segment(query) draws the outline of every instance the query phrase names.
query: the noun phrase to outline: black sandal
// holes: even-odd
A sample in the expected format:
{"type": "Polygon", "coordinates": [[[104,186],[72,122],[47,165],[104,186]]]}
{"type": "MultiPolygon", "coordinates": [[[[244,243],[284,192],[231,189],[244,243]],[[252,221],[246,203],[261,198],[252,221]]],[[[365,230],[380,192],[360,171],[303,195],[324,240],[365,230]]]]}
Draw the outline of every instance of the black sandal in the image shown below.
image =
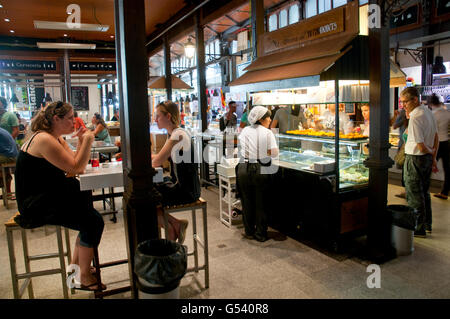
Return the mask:
{"type": "Polygon", "coordinates": [[[95,282],[91,284],[86,286],[80,283],[81,284],[76,284],[73,288],[73,289],[78,290],[89,291],[93,291],[91,292],[106,290],[106,286],[103,284],[101,282],[99,286],[97,282],[95,282]],[[95,289],[90,288],[95,286],[97,286],[97,288],[95,289]]]}

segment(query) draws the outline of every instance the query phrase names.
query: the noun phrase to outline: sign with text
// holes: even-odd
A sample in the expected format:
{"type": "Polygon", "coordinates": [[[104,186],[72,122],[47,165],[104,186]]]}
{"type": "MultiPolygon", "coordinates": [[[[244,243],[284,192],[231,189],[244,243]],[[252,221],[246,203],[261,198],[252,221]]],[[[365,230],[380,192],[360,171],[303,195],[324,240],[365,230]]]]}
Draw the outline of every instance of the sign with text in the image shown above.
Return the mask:
{"type": "Polygon", "coordinates": [[[0,69],[2,72],[25,73],[32,71],[40,71],[44,72],[51,71],[57,71],[57,65],[56,61],[50,61],[28,60],[5,60],[1,59],[0,62],[0,69]]]}
{"type": "Polygon", "coordinates": [[[114,62],[79,62],[71,61],[70,64],[70,70],[73,71],[98,71],[115,72],[116,70],[116,63],[114,62]]]}
{"type": "Polygon", "coordinates": [[[289,26],[272,32],[266,32],[263,36],[264,54],[269,54],[272,52],[298,46],[305,41],[317,39],[334,34],[344,32],[345,28],[344,21],[345,7],[341,7],[289,26]]]}

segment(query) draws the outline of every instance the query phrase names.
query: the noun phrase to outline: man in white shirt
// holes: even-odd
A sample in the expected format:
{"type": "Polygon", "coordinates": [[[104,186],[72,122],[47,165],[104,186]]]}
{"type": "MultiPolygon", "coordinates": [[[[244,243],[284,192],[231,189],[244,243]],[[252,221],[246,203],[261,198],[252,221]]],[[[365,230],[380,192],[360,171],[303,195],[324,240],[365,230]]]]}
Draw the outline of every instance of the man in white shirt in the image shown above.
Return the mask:
{"type": "Polygon", "coordinates": [[[442,163],[445,177],[443,187],[441,192],[433,195],[436,197],[442,199],[447,200],[450,187],[450,155],[449,140],[448,129],[450,121],[450,111],[445,108],[436,94],[434,94],[430,97],[429,104],[432,109],[433,116],[434,116],[437,124],[437,128],[439,140],[439,147],[436,160],[442,159],[442,163]]]}
{"type": "Polygon", "coordinates": [[[436,158],[439,142],[436,123],[430,110],[426,107],[421,105],[419,99],[419,91],[414,87],[408,87],[401,92],[400,97],[400,101],[410,117],[408,128],[408,137],[405,146],[404,180],[406,193],[406,197],[408,204],[412,209],[416,210],[419,215],[417,227],[414,235],[418,237],[426,237],[426,231],[431,232],[432,216],[431,201],[429,189],[432,170],[436,170],[436,158]]]}

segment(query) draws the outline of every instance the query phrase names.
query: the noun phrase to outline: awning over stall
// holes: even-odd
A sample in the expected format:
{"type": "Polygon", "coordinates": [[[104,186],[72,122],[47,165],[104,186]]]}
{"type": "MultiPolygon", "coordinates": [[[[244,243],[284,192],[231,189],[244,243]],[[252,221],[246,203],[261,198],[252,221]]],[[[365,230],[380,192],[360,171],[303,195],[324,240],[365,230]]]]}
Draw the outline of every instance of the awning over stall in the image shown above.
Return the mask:
{"type": "Polygon", "coordinates": [[[390,87],[405,87],[406,85],[406,75],[391,59],[390,61],[390,87]]]}
{"type": "MultiPolygon", "coordinates": [[[[165,89],[166,87],[165,80],[165,76],[160,76],[162,77],[151,77],[149,81],[148,82],[148,88],[153,89],[165,89]]],[[[181,89],[192,90],[193,88],[176,76],[172,74],[172,89],[181,89]]]]}

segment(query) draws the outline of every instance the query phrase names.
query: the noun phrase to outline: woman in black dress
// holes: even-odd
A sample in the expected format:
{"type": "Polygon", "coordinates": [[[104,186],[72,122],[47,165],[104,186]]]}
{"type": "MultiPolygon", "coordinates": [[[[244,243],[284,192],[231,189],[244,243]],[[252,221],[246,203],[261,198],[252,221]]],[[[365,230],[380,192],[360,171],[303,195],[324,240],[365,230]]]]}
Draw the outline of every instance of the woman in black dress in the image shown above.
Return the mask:
{"type": "MultiPolygon", "coordinates": [[[[200,182],[198,174],[198,166],[194,159],[194,147],[190,136],[187,131],[179,127],[180,121],[179,109],[175,103],[168,101],[158,105],[156,111],[156,122],[159,129],[166,129],[168,133],[169,137],[161,150],[158,154],[152,155],[152,167],[161,167],[165,161],[169,160],[171,167],[171,177],[164,183],[156,184],[155,188],[162,194],[162,206],[185,204],[195,202],[200,196],[200,182]]],[[[174,240],[178,239],[178,242],[183,243],[185,238],[186,229],[188,224],[188,220],[179,220],[169,214],[168,219],[168,239],[174,240]]],[[[163,212],[162,207],[158,207],[158,222],[160,226],[164,225],[163,212]]]]}
{"type": "Polygon", "coordinates": [[[94,253],[92,248],[98,246],[102,235],[104,225],[102,217],[93,207],[88,192],[81,192],[79,182],[74,176],[83,173],[90,157],[90,151],[94,136],[91,131],[81,128],[76,134],[79,139],[77,150],[73,152],[61,135],[74,133],[74,117],[72,105],[61,102],[54,102],[43,109],[33,120],[31,127],[33,134],[24,144],[19,153],[16,164],[16,194],[20,217],[16,220],[23,228],[32,228],[44,225],[58,225],[79,231],[74,250],[72,263],[80,266],[80,282],[76,288],[87,290],[97,290],[100,286],[91,272],[91,263],[94,253]]]}

